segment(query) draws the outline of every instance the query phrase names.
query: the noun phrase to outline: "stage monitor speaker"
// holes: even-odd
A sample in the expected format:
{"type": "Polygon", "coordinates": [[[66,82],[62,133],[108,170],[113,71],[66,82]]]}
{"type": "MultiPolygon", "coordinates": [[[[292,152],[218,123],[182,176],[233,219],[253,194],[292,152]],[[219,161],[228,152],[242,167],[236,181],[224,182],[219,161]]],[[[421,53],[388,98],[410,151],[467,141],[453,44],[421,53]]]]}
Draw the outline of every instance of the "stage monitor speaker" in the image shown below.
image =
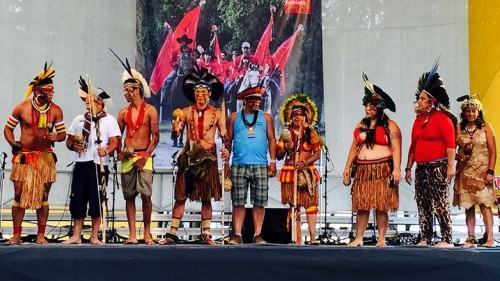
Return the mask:
{"type": "MultiPolygon", "coordinates": [[[[278,208],[266,208],[264,220],[262,230],[262,235],[265,240],[269,243],[289,244],[291,240],[290,232],[288,231],[286,227],[288,215],[288,209],[278,208]]],[[[242,230],[242,235],[244,243],[252,243],[253,239],[254,231],[252,215],[252,208],[246,208],[246,213],[244,222],[242,230]]]]}

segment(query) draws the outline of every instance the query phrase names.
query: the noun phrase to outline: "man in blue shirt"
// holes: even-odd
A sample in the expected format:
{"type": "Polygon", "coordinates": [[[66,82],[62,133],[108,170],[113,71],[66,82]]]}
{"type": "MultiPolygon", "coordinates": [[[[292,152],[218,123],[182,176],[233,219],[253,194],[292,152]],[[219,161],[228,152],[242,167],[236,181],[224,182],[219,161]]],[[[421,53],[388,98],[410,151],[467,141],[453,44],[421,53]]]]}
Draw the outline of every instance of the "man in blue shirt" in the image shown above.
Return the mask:
{"type": "Polygon", "coordinates": [[[232,184],[231,196],[233,207],[233,235],[228,244],[235,245],[242,243],[241,230],[245,215],[245,204],[247,200],[248,185],[250,188],[251,202],[253,206],[252,212],[255,232],[253,242],[257,244],[267,243],[262,237],[261,232],[268,196],[268,177],[274,177],[276,173],[275,135],[272,116],[258,109],[265,89],[258,85],[247,89],[238,94],[237,98],[243,101],[243,108],[230,116],[228,128],[228,136],[226,147],[232,147],[233,153],[231,172],[232,184]],[[268,166],[267,151],[271,159],[268,166]]]}

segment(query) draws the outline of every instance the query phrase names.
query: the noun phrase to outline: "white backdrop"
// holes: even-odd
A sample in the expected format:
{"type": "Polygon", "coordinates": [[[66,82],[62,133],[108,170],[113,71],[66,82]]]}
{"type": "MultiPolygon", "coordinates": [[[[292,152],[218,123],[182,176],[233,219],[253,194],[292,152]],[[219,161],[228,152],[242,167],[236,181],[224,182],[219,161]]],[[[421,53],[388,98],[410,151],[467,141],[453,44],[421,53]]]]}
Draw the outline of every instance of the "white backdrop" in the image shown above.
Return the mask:
{"type": "MultiPolygon", "coordinates": [[[[413,109],[414,94],[418,75],[430,68],[436,58],[441,55],[440,72],[452,98],[468,93],[468,47],[467,0],[322,0],[322,7],[325,98],[325,122],[327,143],[334,163],[334,168],[328,180],[328,211],[339,210],[351,210],[349,190],[342,186],[339,178],[344,166],[354,126],[363,116],[361,101],[363,93],[361,72],[365,71],[371,80],[391,95],[397,104],[397,112],[389,115],[401,125],[403,136],[403,166],[405,165],[411,126],[414,118],[413,109]]],[[[79,75],[89,73],[95,84],[107,90],[114,99],[114,105],[109,111],[114,114],[124,105],[120,80],[122,68],[109,52],[107,47],[112,47],[122,56],[127,56],[133,61],[136,43],[136,1],[132,0],[53,0],[49,1],[21,0],[2,0],[0,4],[0,29],[2,36],[0,51],[1,72],[0,95],[0,120],[6,120],[13,106],[21,100],[26,86],[40,69],[45,61],[53,60],[56,71],[55,85],[56,89],[55,101],[64,108],[66,127],[82,109],[82,104],[77,96],[77,80],[79,75]]],[[[171,201],[171,177],[156,176],[153,197],[156,210],[169,209],[171,201]]],[[[65,172],[60,176],[51,193],[50,201],[54,204],[64,203],[67,194],[69,178],[65,172]]],[[[401,210],[415,210],[412,187],[401,184],[401,210]]],[[[57,144],[56,151],[60,160],[58,166],[62,170],[68,170],[65,166],[73,157],[63,144],[57,144]]],[[[280,190],[277,182],[273,179],[270,190],[270,206],[280,206],[280,190]]],[[[5,180],[8,199],[13,190],[10,181],[5,180]]],[[[0,151],[11,151],[3,140],[0,144],[0,151]]],[[[118,193],[119,207],[123,206],[122,194],[118,193]]]]}
{"type": "MultiPolygon", "coordinates": [[[[418,78],[423,72],[429,70],[437,57],[441,56],[440,73],[446,86],[456,113],[456,105],[455,98],[468,93],[469,85],[467,0],[324,0],[322,7],[325,104],[327,141],[335,167],[333,175],[341,176],[352,138],[352,131],[355,125],[365,115],[361,102],[364,93],[361,72],[366,72],[371,81],[379,86],[393,98],[397,105],[396,113],[388,112],[389,116],[397,121],[403,133],[403,157],[402,166],[404,170],[414,116],[413,109],[414,95],[418,78]]],[[[339,177],[329,183],[330,197],[333,201],[328,206],[336,210],[350,210],[349,189],[342,187],[339,177]]],[[[413,187],[404,184],[400,186],[401,199],[400,210],[415,210],[413,187]]]]}

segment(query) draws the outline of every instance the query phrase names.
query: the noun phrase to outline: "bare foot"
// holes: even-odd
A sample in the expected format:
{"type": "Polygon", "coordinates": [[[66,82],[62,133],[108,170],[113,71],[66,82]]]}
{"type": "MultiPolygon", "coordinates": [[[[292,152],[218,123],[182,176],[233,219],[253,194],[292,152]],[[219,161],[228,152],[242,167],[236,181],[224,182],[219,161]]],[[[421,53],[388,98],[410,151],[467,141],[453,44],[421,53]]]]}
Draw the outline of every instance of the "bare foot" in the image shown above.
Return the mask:
{"type": "Polygon", "coordinates": [[[10,238],[11,239],[7,241],[6,244],[15,245],[20,245],[22,243],[21,236],[20,234],[15,234],[10,238]]]}
{"type": "Polygon", "coordinates": [[[144,241],[146,245],[154,245],[157,243],[151,238],[145,238],[144,241]]]}
{"type": "Polygon", "coordinates": [[[135,238],[131,238],[127,239],[124,243],[126,245],[136,245],[138,244],[138,240],[135,238]]]}
{"type": "Polygon", "coordinates": [[[482,244],[482,246],[490,248],[494,248],[496,247],[496,243],[493,239],[493,241],[487,241],[486,243],[482,244]]]}
{"type": "Polygon", "coordinates": [[[354,240],[346,246],[351,247],[358,247],[363,246],[363,241],[361,240],[356,240],[356,239],[354,240]]]}
{"type": "Polygon", "coordinates": [[[429,246],[428,242],[425,240],[421,240],[420,242],[416,244],[416,246],[423,247],[429,246]]]}
{"type": "Polygon", "coordinates": [[[435,246],[434,244],[433,248],[453,248],[454,246],[454,244],[445,242],[446,241],[442,241],[438,242],[435,246]]]}
{"type": "Polygon", "coordinates": [[[152,237],[150,233],[145,233],[144,236],[144,241],[146,245],[155,245],[156,243],[152,237]]]}
{"type": "Polygon", "coordinates": [[[91,238],[90,240],[90,244],[95,245],[103,245],[103,242],[101,241],[97,238],[91,238]]]}
{"type": "Polygon", "coordinates": [[[48,244],[48,242],[45,237],[44,234],[39,234],[37,235],[36,244],[48,244]]]}
{"type": "Polygon", "coordinates": [[[385,241],[380,241],[376,243],[376,247],[386,247],[387,246],[385,241]]]}
{"type": "Polygon", "coordinates": [[[71,236],[73,237],[71,237],[67,240],[63,241],[62,244],[81,244],[81,237],[71,236]]]}
{"type": "Polygon", "coordinates": [[[476,244],[466,241],[462,246],[462,248],[475,248],[476,246],[476,244]]]}

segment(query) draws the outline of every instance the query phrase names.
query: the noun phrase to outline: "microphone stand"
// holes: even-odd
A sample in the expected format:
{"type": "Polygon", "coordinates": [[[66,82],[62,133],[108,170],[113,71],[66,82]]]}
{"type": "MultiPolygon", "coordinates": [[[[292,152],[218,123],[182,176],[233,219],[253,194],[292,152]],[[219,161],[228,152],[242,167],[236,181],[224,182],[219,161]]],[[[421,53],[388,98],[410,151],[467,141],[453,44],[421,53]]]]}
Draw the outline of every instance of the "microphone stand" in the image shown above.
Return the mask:
{"type": "Polygon", "coordinates": [[[324,227],[323,232],[320,236],[320,242],[323,244],[334,244],[334,243],[331,232],[329,232],[329,229],[327,224],[327,220],[328,190],[328,165],[329,161],[331,163],[330,157],[329,150],[326,144],[324,146],[325,163],[324,161],[324,173],[322,178],[320,178],[320,182],[324,187],[323,193],[324,205],[323,213],[324,217],[324,227]]]}
{"type": "MultiPolygon", "coordinates": [[[[121,242],[126,240],[126,238],[118,234],[115,227],[115,222],[116,218],[115,213],[116,191],[117,190],[119,190],[118,173],[117,167],[117,163],[118,161],[113,153],[110,157],[111,162],[113,163],[113,167],[112,180],[113,182],[111,196],[112,196],[111,217],[111,229],[108,230],[107,235],[107,240],[114,243],[121,243],[121,242]]],[[[108,222],[109,224],[109,219],[108,222]]]]}
{"type": "Polygon", "coordinates": [[[7,154],[5,152],[1,152],[3,153],[1,154],[3,158],[1,164],[1,172],[0,195],[0,239],[4,240],[3,235],[3,227],[2,222],[3,224],[3,211],[4,205],[3,201],[4,187],[5,169],[6,161],[7,154]]]}

